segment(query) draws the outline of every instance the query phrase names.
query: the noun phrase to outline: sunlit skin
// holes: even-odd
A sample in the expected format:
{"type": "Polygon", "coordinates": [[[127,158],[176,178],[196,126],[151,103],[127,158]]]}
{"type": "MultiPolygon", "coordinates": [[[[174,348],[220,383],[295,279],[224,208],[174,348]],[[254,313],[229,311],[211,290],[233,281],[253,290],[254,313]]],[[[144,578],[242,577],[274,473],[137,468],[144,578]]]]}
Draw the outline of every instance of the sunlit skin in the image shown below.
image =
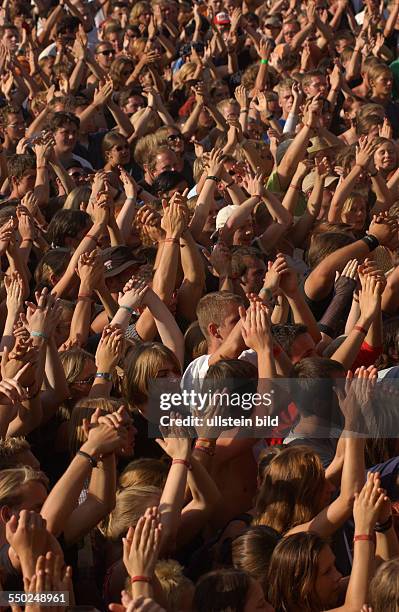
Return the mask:
{"type": "Polygon", "coordinates": [[[350,210],[341,213],[342,222],[347,224],[351,226],[353,230],[359,231],[363,229],[366,221],[367,214],[366,205],[365,201],[361,198],[356,198],[351,205],[350,210]]]}
{"type": "Polygon", "coordinates": [[[394,144],[390,142],[387,142],[377,148],[374,154],[374,162],[376,169],[387,175],[390,172],[396,168],[397,158],[396,150],[394,144]]]}

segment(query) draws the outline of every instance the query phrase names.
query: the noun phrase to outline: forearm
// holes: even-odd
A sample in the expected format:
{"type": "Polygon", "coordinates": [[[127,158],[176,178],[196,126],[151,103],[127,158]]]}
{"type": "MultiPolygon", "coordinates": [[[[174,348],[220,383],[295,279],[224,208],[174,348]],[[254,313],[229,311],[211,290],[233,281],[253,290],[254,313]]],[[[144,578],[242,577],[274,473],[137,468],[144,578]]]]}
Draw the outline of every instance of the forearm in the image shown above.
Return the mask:
{"type": "Polygon", "coordinates": [[[177,357],[181,365],[183,365],[184,357],[184,340],[183,335],[178,326],[174,317],[167,306],[164,303],[153,291],[149,291],[145,299],[145,302],[151,313],[155,322],[162,344],[170,349],[177,357]]]}
{"type": "Polygon", "coordinates": [[[36,118],[34,118],[32,122],[27,129],[26,133],[26,137],[30,138],[36,135],[42,131],[47,123],[49,114],[50,114],[51,110],[47,103],[44,108],[36,118]]]}
{"type": "Polygon", "coordinates": [[[89,336],[92,311],[92,301],[91,299],[92,291],[80,285],[78,300],[75,307],[71,323],[69,338],[72,342],[77,342],[82,347],[86,345],[89,336]]]}
{"type": "Polygon", "coordinates": [[[269,212],[274,220],[288,228],[291,225],[293,212],[284,204],[285,197],[282,204],[276,195],[269,191],[267,191],[265,197],[264,195],[263,200],[266,205],[269,212]]]}
{"type": "Polygon", "coordinates": [[[387,211],[394,203],[392,198],[391,193],[385,180],[378,172],[376,176],[371,177],[372,189],[376,196],[376,203],[372,210],[372,214],[376,214],[387,211]]]}
{"type": "Polygon", "coordinates": [[[321,339],[321,334],[313,314],[305,300],[302,293],[298,290],[295,296],[287,298],[293,314],[294,322],[297,324],[301,324],[306,325],[308,332],[313,339],[316,345],[321,339]]]}
{"type": "MultiPolygon", "coordinates": [[[[185,490],[187,479],[187,467],[181,463],[173,464],[170,467],[167,479],[162,494],[159,507],[162,528],[161,537],[161,550],[165,551],[165,549],[170,551],[174,549],[181,514],[181,510],[183,506],[185,490]]],[[[186,462],[190,457],[182,457],[186,462]]]]}
{"type": "Polygon", "coordinates": [[[205,181],[204,184],[200,192],[194,212],[189,224],[189,228],[192,236],[197,240],[198,240],[205,225],[210,209],[210,207],[214,200],[214,194],[216,185],[215,181],[210,179],[205,181]]]}
{"type": "Polygon", "coordinates": [[[203,259],[195,242],[189,230],[186,230],[180,240],[180,257],[184,278],[178,292],[178,313],[188,320],[192,321],[196,320],[196,309],[199,301],[203,294],[205,286],[205,272],[203,259]]]}
{"type": "Polygon", "coordinates": [[[304,159],[309,140],[312,134],[312,128],[306,125],[304,125],[291,144],[285,154],[281,162],[278,167],[278,173],[281,180],[282,178],[282,185],[280,180],[281,187],[285,190],[288,186],[289,182],[294,174],[300,161],[304,159]]]}
{"type": "Polygon", "coordinates": [[[134,133],[134,129],[132,124],[127,114],[120,108],[118,104],[112,102],[108,102],[108,108],[117,124],[120,131],[126,138],[130,138],[134,133]]]}
{"type": "Polygon", "coordinates": [[[45,366],[45,373],[48,385],[48,387],[56,392],[59,397],[68,398],[70,393],[66,378],[65,373],[54,338],[51,336],[48,342],[47,346],[45,366]]]}
{"type": "Polygon", "coordinates": [[[50,165],[60,181],[64,190],[66,194],[69,194],[76,186],[73,180],[69,175],[62,165],[62,164],[58,163],[50,162],[50,165]]]}
{"type": "Polygon", "coordinates": [[[10,422],[7,432],[7,437],[22,436],[26,436],[39,427],[42,421],[43,414],[40,393],[38,393],[35,397],[20,404],[19,407],[17,416],[10,422]]]}
{"type": "Polygon", "coordinates": [[[69,79],[69,84],[70,90],[72,94],[76,94],[80,87],[86,73],[86,66],[84,60],[79,60],[76,64],[71,75],[69,79]]]}
{"type": "MultiPolygon", "coordinates": [[[[359,329],[353,328],[345,340],[332,356],[332,359],[339,362],[347,371],[351,368],[359,352],[365,337],[365,334],[359,329]]],[[[367,332],[371,324],[371,321],[365,319],[361,316],[356,326],[358,328],[362,328],[367,332]]]]}
{"type": "Polygon", "coordinates": [[[182,127],[182,133],[188,137],[192,136],[196,129],[197,129],[199,117],[202,109],[202,104],[196,103],[189,117],[182,127]]]}
{"type": "Polygon", "coordinates": [[[47,164],[46,160],[42,159],[37,159],[37,162],[36,171],[37,169],[35,186],[33,192],[39,203],[39,207],[41,205],[46,206],[48,203],[50,195],[50,184],[48,172],[47,164]]]}
{"type": "MultiPolygon", "coordinates": [[[[362,610],[363,603],[368,601],[369,587],[373,572],[374,550],[374,542],[366,540],[362,540],[354,542],[354,552],[352,569],[345,599],[345,610],[347,606],[349,610],[362,610]]],[[[366,535],[362,533],[356,533],[355,527],[355,535],[366,535]]]]}
{"type": "Polygon", "coordinates": [[[95,290],[97,295],[100,299],[106,313],[109,319],[112,320],[119,308],[118,303],[114,299],[111,293],[105,284],[104,286],[95,290]]]}
{"type": "Polygon", "coordinates": [[[111,247],[115,247],[117,246],[124,245],[125,243],[124,239],[115,219],[114,217],[111,221],[110,225],[108,227],[108,232],[109,234],[111,247]]]}

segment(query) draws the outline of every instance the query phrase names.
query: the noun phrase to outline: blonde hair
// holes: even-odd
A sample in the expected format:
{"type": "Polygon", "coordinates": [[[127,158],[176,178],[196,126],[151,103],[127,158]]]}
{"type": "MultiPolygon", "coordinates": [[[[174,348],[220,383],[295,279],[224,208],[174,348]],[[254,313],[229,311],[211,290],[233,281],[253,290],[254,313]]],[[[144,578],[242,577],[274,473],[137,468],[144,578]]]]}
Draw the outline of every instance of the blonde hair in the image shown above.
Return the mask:
{"type": "Polygon", "coordinates": [[[206,340],[209,339],[208,327],[210,323],[214,323],[218,326],[220,326],[226,317],[225,306],[236,305],[243,305],[243,300],[235,294],[227,292],[214,292],[205,295],[199,301],[196,312],[199,326],[206,340]]]}
{"type": "Polygon", "coordinates": [[[68,195],[64,203],[63,209],[80,210],[86,210],[91,194],[91,187],[84,185],[73,188],[68,195]]]}
{"type": "Polygon", "coordinates": [[[68,385],[78,381],[85,364],[86,359],[96,362],[92,354],[78,347],[73,348],[60,353],[60,359],[62,363],[67,381],[68,385]]]}
{"type": "Polygon", "coordinates": [[[285,449],[273,458],[265,470],[263,479],[256,502],[256,517],[255,524],[262,525],[269,525],[282,535],[294,527],[310,521],[321,510],[318,506],[320,497],[325,483],[325,474],[319,456],[306,446],[298,446],[285,449]]]}
{"type": "Polygon", "coordinates": [[[186,81],[191,80],[194,76],[197,69],[197,65],[193,62],[186,62],[173,76],[173,80],[174,88],[182,88],[186,81]]]}
{"type": "Polygon", "coordinates": [[[143,13],[147,12],[147,11],[152,13],[151,6],[152,5],[148,2],[144,1],[139,1],[132,7],[129,18],[129,21],[131,25],[137,25],[139,22],[139,18],[143,13]]]}
{"type": "Polygon", "coordinates": [[[125,371],[125,394],[129,401],[134,407],[145,404],[148,400],[149,386],[151,380],[157,377],[159,370],[163,368],[167,362],[171,363],[175,370],[176,374],[181,374],[181,367],[179,362],[173,352],[161,343],[153,342],[147,342],[134,347],[129,354],[125,371]]]}
{"type": "Polygon", "coordinates": [[[20,488],[31,482],[40,482],[47,490],[49,483],[47,476],[41,471],[32,469],[31,467],[25,466],[6,469],[0,471],[0,506],[6,506],[13,507],[17,506],[21,503],[23,493],[20,488]]]}
{"type": "Polygon", "coordinates": [[[134,150],[134,158],[137,163],[141,166],[148,163],[150,158],[156,149],[158,145],[158,141],[156,133],[149,133],[138,140],[134,150]]]}
{"type": "Polygon", "coordinates": [[[354,205],[358,199],[362,199],[365,205],[365,200],[364,195],[360,192],[352,192],[345,201],[342,208],[342,214],[348,213],[352,210],[354,205]]]}
{"type": "Polygon", "coordinates": [[[105,537],[113,540],[117,540],[125,535],[130,526],[134,527],[137,523],[140,517],[143,516],[148,507],[159,505],[161,490],[154,486],[138,486],[119,490],[116,495],[116,503],[114,509],[103,523],[100,529],[105,537]]]}
{"type": "Polygon", "coordinates": [[[160,489],[164,488],[169,469],[166,463],[158,459],[146,458],[144,457],[130,462],[125,468],[119,477],[118,486],[120,490],[140,486],[154,486],[160,489]]]}
{"type": "Polygon", "coordinates": [[[30,451],[30,445],[27,440],[23,437],[9,437],[5,438],[0,438],[0,470],[3,470],[7,468],[11,468],[15,467],[18,463],[20,464],[23,462],[17,460],[19,454],[25,451],[30,451]]]}
{"type": "Polygon", "coordinates": [[[155,574],[160,584],[167,603],[167,612],[179,612],[181,609],[181,600],[183,592],[188,588],[194,589],[194,586],[191,580],[184,576],[183,571],[184,568],[174,559],[164,560],[158,561],[155,567],[155,574]]]}
{"type": "Polygon", "coordinates": [[[399,559],[395,558],[385,562],[378,568],[371,582],[370,589],[370,603],[374,612],[397,612],[399,605],[399,559]]]}

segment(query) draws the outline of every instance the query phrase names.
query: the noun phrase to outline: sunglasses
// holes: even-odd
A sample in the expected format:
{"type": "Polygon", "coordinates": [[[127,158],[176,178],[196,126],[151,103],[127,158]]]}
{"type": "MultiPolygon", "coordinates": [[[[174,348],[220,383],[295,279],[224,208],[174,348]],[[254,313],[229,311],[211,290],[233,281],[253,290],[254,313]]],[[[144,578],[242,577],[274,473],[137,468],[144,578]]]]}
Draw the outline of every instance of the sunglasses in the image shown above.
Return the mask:
{"type": "Polygon", "coordinates": [[[108,49],[101,51],[98,52],[98,54],[103,54],[101,55],[108,56],[115,55],[115,51],[113,50],[108,49]]]}
{"type": "Polygon", "coordinates": [[[179,134],[172,134],[167,137],[167,141],[170,142],[181,140],[182,140],[182,136],[179,134]]]}
{"type": "Polygon", "coordinates": [[[117,152],[121,152],[125,150],[127,150],[129,149],[129,145],[125,144],[127,145],[116,145],[115,149],[116,149],[117,152]]]}
{"type": "Polygon", "coordinates": [[[74,172],[68,175],[75,180],[79,179],[84,176],[85,176],[85,173],[83,172],[74,172]]]}

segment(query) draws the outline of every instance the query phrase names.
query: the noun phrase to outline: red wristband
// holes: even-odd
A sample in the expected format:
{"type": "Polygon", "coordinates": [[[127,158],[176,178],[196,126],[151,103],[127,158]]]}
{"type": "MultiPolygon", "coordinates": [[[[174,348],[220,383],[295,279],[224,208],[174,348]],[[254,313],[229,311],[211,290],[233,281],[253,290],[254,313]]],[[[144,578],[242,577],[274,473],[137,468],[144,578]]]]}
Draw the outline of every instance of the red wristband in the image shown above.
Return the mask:
{"type": "Polygon", "coordinates": [[[299,191],[302,189],[297,185],[291,183],[290,186],[290,188],[292,188],[299,191]]]}
{"type": "Polygon", "coordinates": [[[99,241],[98,241],[97,237],[94,236],[90,234],[86,234],[86,238],[90,238],[92,240],[98,245],[99,241]]]}
{"type": "Polygon", "coordinates": [[[83,294],[79,294],[78,296],[78,300],[83,301],[88,301],[92,302],[93,300],[91,296],[92,295],[83,294]]]}
{"type": "Polygon", "coordinates": [[[362,333],[366,336],[368,332],[367,331],[366,329],[361,326],[357,325],[355,325],[354,328],[354,330],[358,331],[362,333]]]}
{"type": "Polygon", "coordinates": [[[133,576],[131,579],[131,583],[140,582],[151,583],[152,581],[152,579],[150,577],[138,575],[139,576],[133,576]]]}
{"type": "Polygon", "coordinates": [[[180,464],[186,466],[190,471],[191,467],[191,466],[189,462],[183,459],[173,459],[172,461],[172,465],[175,464],[180,464]]]}
{"type": "Polygon", "coordinates": [[[353,541],[354,543],[358,541],[369,541],[375,544],[376,542],[376,537],[374,533],[372,534],[363,534],[355,535],[353,539],[353,541]]]}

